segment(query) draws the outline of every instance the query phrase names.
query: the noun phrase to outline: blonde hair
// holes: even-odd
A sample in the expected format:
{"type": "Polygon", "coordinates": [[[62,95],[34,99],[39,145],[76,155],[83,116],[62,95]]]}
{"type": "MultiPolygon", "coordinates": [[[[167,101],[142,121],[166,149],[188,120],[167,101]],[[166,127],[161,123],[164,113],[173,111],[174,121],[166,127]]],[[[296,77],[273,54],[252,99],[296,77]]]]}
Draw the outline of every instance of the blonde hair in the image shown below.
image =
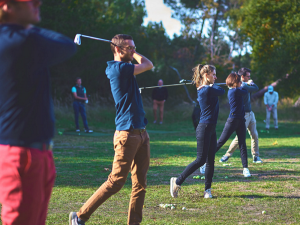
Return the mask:
{"type": "Polygon", "coordinates": [[[192,69],[194,73],[192,78],[192,82],[195,83],[197,88],[201,86],[203,82],[202,82],[204,77],[202,76],[206,73],[208,74],[216,70],[216,68],[214,66],[210,65],[206,65],[198,64],[197,66],[192,69]]]}

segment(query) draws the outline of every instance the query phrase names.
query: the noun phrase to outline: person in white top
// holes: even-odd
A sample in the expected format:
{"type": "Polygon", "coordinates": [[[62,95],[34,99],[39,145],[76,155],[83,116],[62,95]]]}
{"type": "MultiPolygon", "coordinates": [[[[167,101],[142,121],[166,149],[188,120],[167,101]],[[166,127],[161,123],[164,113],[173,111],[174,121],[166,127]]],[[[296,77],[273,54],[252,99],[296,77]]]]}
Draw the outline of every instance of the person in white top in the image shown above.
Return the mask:
{"type": "Polygon", "coordinates": [[[264,95],[264,103],[266,107],[266,129],[268,130],[270,127],[270,115],[272,112],[274,123],[274,127],[277,131],[278,127],[277,109],[278,97],[278,93],[275,91],[274,90],[273,86],[269,86],[268,89],[268,93],[267,91],[264,95]]]}

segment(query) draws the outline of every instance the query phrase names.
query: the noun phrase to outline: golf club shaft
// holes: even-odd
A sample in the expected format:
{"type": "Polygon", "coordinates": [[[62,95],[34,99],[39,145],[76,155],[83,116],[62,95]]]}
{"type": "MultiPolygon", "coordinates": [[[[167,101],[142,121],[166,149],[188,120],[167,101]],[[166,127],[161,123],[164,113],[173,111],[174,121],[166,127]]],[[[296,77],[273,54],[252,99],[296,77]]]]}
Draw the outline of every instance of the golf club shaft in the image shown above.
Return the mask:
{"type": "Polygon", "coordinates": [[[111,43],[111,41],[109,40],[104,39],[90,36],[84,35],[79,35],[82,37],[88,38],[101,41],[111,43]]]}
{"type": "MultiPolygon", "coordinates": [[[[179,84],[172,84],[168,85],[156,86],[143,87],[139,88],[140,92],[142,91],[140,90],[150,89],[160,87],[168,87],[175,86],[190,85],[194,83],[181,83],[179,84]]],[[[215,83],[215,85],[220,85],[218,86],[222,85],[226,85],[226,83],[215,83]]]]}

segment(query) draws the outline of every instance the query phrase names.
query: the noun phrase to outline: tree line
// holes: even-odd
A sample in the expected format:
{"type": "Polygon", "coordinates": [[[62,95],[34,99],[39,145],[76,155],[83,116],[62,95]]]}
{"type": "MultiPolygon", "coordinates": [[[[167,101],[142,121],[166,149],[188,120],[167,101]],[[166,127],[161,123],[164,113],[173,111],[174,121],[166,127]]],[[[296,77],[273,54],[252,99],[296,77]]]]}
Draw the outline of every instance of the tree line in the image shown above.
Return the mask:
{"type": "MultiPolygon", "coordinates": [[[[286,97],[297,97],[300,93],[299,63],[300,37],[300,1],[294,0],[164,0],[164,3],[173,9],[173,16],[181,21],[184,26],[180,35],[175,35],[172,39],[168,37],[162,23],[150,23],[143,27],[143,19],[146,15],[145,3],[141,0],[44,0],[41,10],[42,16],[42,22],[40,26],[60,32],[72,38],[78,33],[107,39],[111,39],[115,34],[124,33],[133,36],[138,52],[149,58],[155,66],[153,70],[147,72],[142,76],[137,76],[137,80],[140,87],[156,85],[159,78],[163,79],[165,84],[178,83],[179,79],[175,71],[170,68],[175,67],[184,79],[190,79],[192,75],[192,68],[198,64],[214,64],[217,69],[218,82],[223,82],[231,71],[237,71],[242,67],[252,68],[252,77],[261,88],[281,78],[276,89],[286,97]],[[247,46],[252,48],[251,52],[243,53],[247,46]],[[208,27],[208,32],[204,35],[204,29],[208,27]],[[234,51],[239,53],[233,56],[234,51]]],[[[64,99],[69,96],[76,77],[81,77],[90,95],[105,97],[111,96],[109,82],[105,74],[106,62],[114,59],[109,44],[103,42],[86,39],[82,39],[82,45],[78,47],[78,52],[72,59],[51,69],[53,94],[55,98],[64,99]]],[[[168,88],[171,96],[184,96],[184,88],[168,88]]],[[[191,95],[196,98],[195,88],[188,85],[191,95]]],[[[144,91],[142,95],[151,96],[151,91],[144,91]]]]}

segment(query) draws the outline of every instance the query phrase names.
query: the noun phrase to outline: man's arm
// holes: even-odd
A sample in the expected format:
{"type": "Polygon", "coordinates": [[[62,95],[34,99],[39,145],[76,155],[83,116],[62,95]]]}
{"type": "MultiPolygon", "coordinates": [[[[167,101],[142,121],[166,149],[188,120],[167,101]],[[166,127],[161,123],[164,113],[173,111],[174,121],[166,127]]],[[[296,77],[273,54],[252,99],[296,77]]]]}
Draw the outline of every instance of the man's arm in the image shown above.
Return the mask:
{"type": "Polygon", "coordinates": [[[249,85],[246,83],[244,83],[240,86],[243,86],[241,87],[245,89],[250,93],[251,93],[260,89],[258,87],[255,83],[252,83],[252,85],[249,85]]]}
{"type": "Polygon", "coordinates": [[[86,93],[86,91],[84,94],[85,98],[84,98],[77,96],[76,88],[74,86],[72,89],[72,93],[75,99],[82,100],[87,100],[86,93]]]}
{"type": "Polygon", "coordinates": [[[77,96],[77,93],[75,92],[73,92],[73,95],[75,99],[82,100],[86,101],[87,100],[86,93],[84,98],[77,96]]]}
{"type": "Polygon", "coordinates": [[[277,105],[279,98],[278,94],[279,93],[275,92],[274,91],[275,97],[274,101],[273,106],[276,105],[277,105]]]}
{"type": "Polygon", "coordinates": [[[140,54],[135,52],[133,56],[134,58],[138,63],[139,64],[135,64],[134,69],[134,74],[135,76],[149,70],[153,68],[153,65],[151,61],[144,56],[140,54]]]}
{"type": "Polygon", "coordinates": [[[37,55],[39,56],[38,61],[45,66],[51,66],[61,62],[71,57],[76,51],[76,46],[73,41],[69,38],[59,33],[49,30],[37,27],[33,27],[28,30],[29,34],[29,41],[32,47],[31,51],[35,50],[38,54],[37,55]]]}
{"type": "Polygon", "coordinates": [[[264,103],[267,107],[268,106],[267,101],[267,91],[264,95],[264,103]]]}

